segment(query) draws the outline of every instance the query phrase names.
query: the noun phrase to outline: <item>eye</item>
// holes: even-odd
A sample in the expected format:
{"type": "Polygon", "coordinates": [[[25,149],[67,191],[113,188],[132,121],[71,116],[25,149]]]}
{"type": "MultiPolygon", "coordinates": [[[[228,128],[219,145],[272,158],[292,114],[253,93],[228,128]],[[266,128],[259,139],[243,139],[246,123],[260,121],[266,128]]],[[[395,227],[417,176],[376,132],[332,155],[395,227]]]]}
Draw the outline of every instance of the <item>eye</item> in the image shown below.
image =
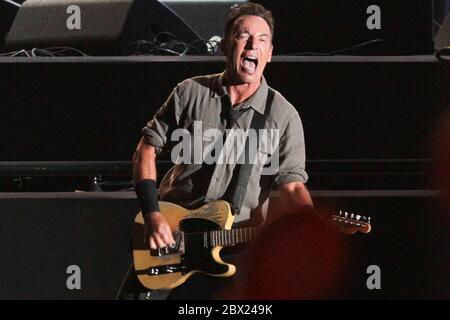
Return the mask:
{"type": "Polygon", "coordinates": [[[239,33],[236,38],[239,40],[247,40],[249,38],[249,34],[247,33],[239,33]]]}

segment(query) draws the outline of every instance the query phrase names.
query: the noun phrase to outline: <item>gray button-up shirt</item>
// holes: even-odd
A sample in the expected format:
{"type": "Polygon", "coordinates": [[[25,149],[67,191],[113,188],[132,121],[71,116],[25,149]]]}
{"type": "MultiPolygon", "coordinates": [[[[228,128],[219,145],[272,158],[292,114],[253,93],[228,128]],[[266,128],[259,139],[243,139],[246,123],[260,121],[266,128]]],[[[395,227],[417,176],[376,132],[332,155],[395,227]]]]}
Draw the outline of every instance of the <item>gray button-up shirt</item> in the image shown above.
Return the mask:
{"type": "MultiPolygon", "coordinates": [[[[213,143],[224,140],[216,137],[215,132],[224,132],[227,126],[226,108],[230,108],[230,98],[222,82],[223,74],[216,74],[187,79],[176,86],[165,103],[143,130],[145,142],[154,146],[158,155],[163,149],[179,150],[181,145],[176,145],[183,135],[189,136],[190,146],[194,148],[200,145],[202,151],[210,150],[213,143]]],[[[298,111],[276,90],[271,109],[265,125],[267,132],[259,142],[250,145],[255,147],[256,157],[241,212],[235,217],[235,223],[250,219],[252,209],[256,208],[266,200],[272,188],[290,182],[306,182],[308,178],[305,168],[305,147],[302,123],[298,111]]],[[[177,203],[186,207],[193,207],[207,201],[222,199],[232,178],[237,161],[230,161],[230,149],[221,154],[226,161],[215,164],[202,163],[204,153],[185,149],[177,155],[172,152],[172,161],[189,158],[193,160],[175,164],[165,176],[160,185],[160,199],[177,203]]],[[[245,110],[234,123],[231,129],[249,129],[254,112],[264,113],[269,88],[264,77],[258,90],[244,102],[234,108],[245,110]]]]}

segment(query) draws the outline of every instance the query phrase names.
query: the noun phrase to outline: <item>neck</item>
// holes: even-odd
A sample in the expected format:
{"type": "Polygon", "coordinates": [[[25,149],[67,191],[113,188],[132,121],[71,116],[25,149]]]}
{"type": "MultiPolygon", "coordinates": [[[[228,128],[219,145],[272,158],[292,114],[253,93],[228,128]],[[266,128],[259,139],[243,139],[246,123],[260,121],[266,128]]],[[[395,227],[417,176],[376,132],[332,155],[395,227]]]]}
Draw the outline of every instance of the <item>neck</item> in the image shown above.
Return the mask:
{"type": "Polygon", "coordinates": [[[237,228],[239,229],[221,230],[216,230],[207,232],[203,235],[204,239],[205,247],[212,247],[219,246],[226,247],[249,242],[255,239],[257,231],[257,228],[237,228]]]}
{"type": "Polygon", "coordinates": [[[261,83],[261,78],[259,82],[245,83],[240,83],[234,80],[225,72],[224,80],[224,84],[230,96],[232,106],[242,103],[255,93],[259,87],[261,83]]]}

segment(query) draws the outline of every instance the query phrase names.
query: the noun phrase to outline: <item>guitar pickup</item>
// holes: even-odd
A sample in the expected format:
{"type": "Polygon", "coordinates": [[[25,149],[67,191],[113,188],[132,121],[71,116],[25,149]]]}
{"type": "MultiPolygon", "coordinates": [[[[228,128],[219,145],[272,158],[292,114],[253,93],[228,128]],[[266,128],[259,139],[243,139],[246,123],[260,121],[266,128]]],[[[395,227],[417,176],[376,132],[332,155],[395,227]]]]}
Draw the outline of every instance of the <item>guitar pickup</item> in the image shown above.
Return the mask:
{"type": "Polygon", "coordinates": [[[174,240],[175,238],[175,243],[173,246],[169,246],[162,248],[154,249],[150,249],[150,255],[160,257],[167,256],[175,254],[184,254],[185,250],[184,241],[184,233],[180,231],[178,231],[173,234],[174,240]]]}

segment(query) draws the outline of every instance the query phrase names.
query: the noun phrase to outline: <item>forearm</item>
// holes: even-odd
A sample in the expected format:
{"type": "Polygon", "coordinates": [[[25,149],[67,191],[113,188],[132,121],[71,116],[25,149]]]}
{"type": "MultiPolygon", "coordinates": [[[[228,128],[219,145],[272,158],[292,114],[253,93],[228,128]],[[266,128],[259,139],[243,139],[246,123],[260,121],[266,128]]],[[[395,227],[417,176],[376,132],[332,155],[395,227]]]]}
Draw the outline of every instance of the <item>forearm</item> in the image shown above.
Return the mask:
{"type": "Polygon", "coordinates": [[[156,163],[156,152],[154,147],[150,145],[145,143],[143,139],[141,139],[137,147],[133,157],[133,178],[136,183],[143,180],[148,179],[155,180],[155,182],[157,178],[156,163]]]}
{"type": "Polygon", "coordinates": [[[149,244],[152,249],[162,248],[168,245],[173,245],[174,241],[169,224],[161,213],[158,203],[156,185],[156,179],[157,175],[156,168],[156,153],[154,147],[146,143],[141,138],[133,157],[133,176],[136,186],[136,192],[141,205],[141,209],[145,219],[146,231],[149,237],[149,244]]]}

